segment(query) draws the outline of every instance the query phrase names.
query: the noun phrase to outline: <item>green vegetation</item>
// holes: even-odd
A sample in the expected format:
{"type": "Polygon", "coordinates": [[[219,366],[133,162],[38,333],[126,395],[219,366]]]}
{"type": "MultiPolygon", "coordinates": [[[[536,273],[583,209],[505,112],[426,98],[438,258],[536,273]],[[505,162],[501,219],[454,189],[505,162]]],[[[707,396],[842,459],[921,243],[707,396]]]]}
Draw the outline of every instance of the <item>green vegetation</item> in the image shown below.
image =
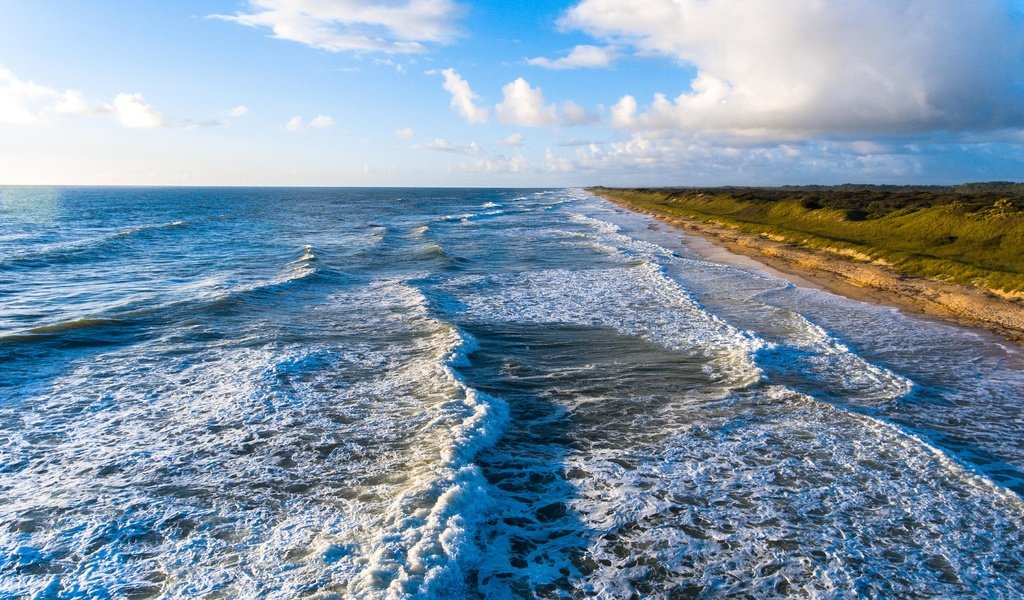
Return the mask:
{"type": "Polygon", "coordinates": [[[640,209],[667,216],[718,224],[808,249],[821,250],[864,260],[883,261],[905,273],[1010,292],[1024,291],[1024,184],[998,182],[969,184],[952,187],[929,186],[917,187],[856,185],[765,188],[656,188],[634,189],[593,188],[592,191],[640,209]]]}

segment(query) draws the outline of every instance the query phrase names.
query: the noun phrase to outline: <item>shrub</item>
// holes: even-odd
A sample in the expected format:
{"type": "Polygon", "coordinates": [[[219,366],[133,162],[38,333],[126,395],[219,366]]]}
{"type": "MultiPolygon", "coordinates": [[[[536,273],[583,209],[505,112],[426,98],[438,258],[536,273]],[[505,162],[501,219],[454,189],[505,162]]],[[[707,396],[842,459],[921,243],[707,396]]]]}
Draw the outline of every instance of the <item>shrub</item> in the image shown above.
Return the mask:
{"type": "Polygon", "coordinates": [[[845,220],[850,221],[863,221],[867,219],[868,215],[866,211],[859,209],[852,209],[846,211],[845,216],[845,220]]]}

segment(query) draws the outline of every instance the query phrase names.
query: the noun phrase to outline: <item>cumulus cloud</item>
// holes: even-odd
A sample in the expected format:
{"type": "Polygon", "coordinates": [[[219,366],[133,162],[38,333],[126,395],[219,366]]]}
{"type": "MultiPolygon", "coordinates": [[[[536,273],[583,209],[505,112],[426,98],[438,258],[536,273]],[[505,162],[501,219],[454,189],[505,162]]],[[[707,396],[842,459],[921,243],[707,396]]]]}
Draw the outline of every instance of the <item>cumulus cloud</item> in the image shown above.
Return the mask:
{"type": "Polygon", "coordinates": [[[448,153],[463,154],[471,156],[479,156],[483,155],[483,151],[479,145],[474,141],[464,144],[455,143],[443,138],[436,138],[430,142],[423,144],[418,144],[413,146],[414,149],[425,149],[448,153]]]}
{"type": "Polygon", "coordinates": [[[599,121],[598,115],[592,113],[583,107],[570,100],[568,100],[562,103],[561,110],[561,123],[568,126],[588,124],[599,121]]]}
{"type": "Polygon", "coordinates": [[[615,57],[615,52],[612,48],[589,45],[576,45],[567,56],[556,59],[542,57],[526,59],[528,64],[549,69],[599,68],[605,68],[611,66],[615,57]]]}
{"type": "Polygon", "coordinates": [[[30,81],[25,81],[18,78],[9,70],[0,67],[0,123],[19,125],[27,125],[36,123],[42,120],[44,108],[59,96],[57,91],[30,81]]]}
{"type": "Polygon", "coordinates": [[[511,174],[519,174],[531,172],[533,170],[527,159],[521,155],[517,155],[512,157],[498,156],[484,156],[468,161],[460,163],[457,168],[458,171],[466,173],[511,174]]]}
{"type": "Polygon", "coordinates": [[[555,104],[547,104],[541,87],[533,87],[521,77],[502,87],[503,101],[494,107],[498,116],[503,122],[524,126],[541,127],[560,125],[571,126],[598,121],[598,117],[572,101],[564,101],[560,110],[555,104]]]}
{"type": "Polygon", "coordinates": [[[557,111],[555,105],[546,105],[543,93],[540,87],[534,88],[521,77],[502,87],[503,101],[495,107],[498,117],[504,122],[518,125],[539,127],[555,125],[557,119],[557,111]]]}
{"type": "Polygon", "coordinates": [[[52,109],[59,114],[66,115],[81,115],[99,112],[95,106],[91,106],[81,92],[74,90],[66,90],[52,106],[52,109]]]}
{"type": "Polygon", "coordinates": [[[325,129],[333,127],[335,125],[335,121],[332,117],[325,115],[318,115],[312,119],[310,123],[310,127],[314,129],[325,129]]]}
{"type": "Polygon", "coordinates": [[[238,118],[247,115],[249,111],[248,107],[243,105],[239,105],[234,107],[228,111],[228,116],[232,118],[238,118]]]}
{"type": "Polygon", "coordinates": [[[517,151],[515,156],[510,157],[500,154],[489,152],[474,141],[466,143],[456,143],[443,138],[436,138],[429,143],[412,145],[413,149],[429,150],[456,155],[462,155],[469,158],[454,165],[449,165],[449,171],[454,171],[478,173],[523,173],[531,170],[527,159],[517,151]]]}
{"type": "Polygon", "coordinates": [[[335,122],[332,117],[325,115],[318,115],[306,123],[301,116],[295,115],[289,121],[284,124],[284,129],[290,133],[297,133],[314,129],[327,129],[334,126],[335,122]]]}
{"type": "Polygon", "coordinates": [[[59,92],[52,88],[18,78],[9,70],[0,67],[0,123],[19,125],[32,125],[46,122],[53,115],[68,117],[91,115],[106,115],[114,117],[124,128],[157,128],[167,126],[167,122],[157,110],[147,103],[140,93],[118,93],[111,104],[89,102],[81,92],[74,90],[59,92]]]}
{"type": "Polygon", "coordinates": [[[497,142],[497,144],[504,146],[511,147],[521,147],[524,142],[524,136],[520,133],[513,133],[506,138],[497,142]]]}
{"type": "Polygon", "coordinates": [[[162,115],[146,102],[142,94],[131,94],[123,93],[116,96],[112,105],[114,116],[123,127],[130,128],[157,128],[165,126],[165,121],[162,115]]]}
{"type": "Polygon", "coordinates": [[[336,52],[416,53],[424,51],[426,43],[449,43],[458,33],[456,21],[464,10],[451,0],[402,0],[387,2],[371,0],[249,0],[247,10],[231,15],[211,15],[211,17],[251,27],[269,28],[275,38],[298,42],[319,49],[336,52]]]}
{"type": "Polygon", "coordinates": [[[1024,37],[1015,32],[1012,0],[977,0],[968,7],[958,0],[867,0],[857,3],[834,0],[650,0],[640,3],[623,0],[582,0],[564,15],[560,25],[618,44],[631,45],[641,53],[670,57],[697,70],[687,90],[672,98],[659,94],[641,111],[635,98],[625,95],[612,110],[612,125],[628,128],[718,132],[764,139],[799,139],[822,134],[853,135],[887,132],[918,132],[936,130],[994,130],[1024,126],[1024,90],[1020,84],[1024,70],[1024,37]]]}
{"type": "Polygon", "coordinates": [[[396,130],[394,134],[396,138],[401,139],[408,139],[412,138],[415,134],[415,130],[411,128],[407,127],[402,129],[396,130]]]}
{"type": "Polygon", "coordinates": [[[444,79],[443,88],[452,95],[450,104],[468,123],[482,123],[487,121],[488,115],[487,109],[481,107],[476,104],[477,95],[471,90],[468,82],[452,69],[448,68],[441,71],[444,79]]]}
{"type": "Polygon", "coordinates": [[[919,175],[927,158],[920,155],[911,147],[864,146],[861,142],[808,141],[785,144],[758,144],[741,146],[719,143],[702,136],[685,137],[649,131],[635,131],[628,138],[604,143],[597,142],[574,144],[572,148],[546,150],[543,168],[547,172],[597,174],[605,184],[635,185],[638,181],[650,184],[725,185],[762,185],[795,183],[791,178],[796,174],[804,182],[834,183],[855,180],[879,182],[898,182],[919,175]]]}
{"type": "Polygon", "coordinates": [[[634,126],[637,120],[638,104],[634,97],[628,95],[621,98],[611,109],[613,127],[628,128],[634,126]]]}

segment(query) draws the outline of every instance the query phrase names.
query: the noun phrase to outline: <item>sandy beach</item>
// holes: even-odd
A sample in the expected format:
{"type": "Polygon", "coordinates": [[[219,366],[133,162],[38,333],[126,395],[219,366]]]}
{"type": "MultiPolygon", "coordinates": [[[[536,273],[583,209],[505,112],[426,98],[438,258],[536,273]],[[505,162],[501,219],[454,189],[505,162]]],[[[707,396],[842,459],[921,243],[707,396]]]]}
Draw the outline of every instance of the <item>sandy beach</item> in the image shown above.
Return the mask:
{"type": "Polygon", "coordinates": [[[813,251],[720,225],[661,214],[590,190],[595,195],[632,211],[650,215],[688,234],[686,244],[709,260],[746,267],[760,268],[800,286],[823,289],[853,299],[892,306],[905,311],[956,323],[963,326],[988,330],[1018,344],[1024,344],[1024,302],[1017,298],[1001,297],[985,289],[908,275],[887,265],[861,261],[835,254],[813,251]]]}

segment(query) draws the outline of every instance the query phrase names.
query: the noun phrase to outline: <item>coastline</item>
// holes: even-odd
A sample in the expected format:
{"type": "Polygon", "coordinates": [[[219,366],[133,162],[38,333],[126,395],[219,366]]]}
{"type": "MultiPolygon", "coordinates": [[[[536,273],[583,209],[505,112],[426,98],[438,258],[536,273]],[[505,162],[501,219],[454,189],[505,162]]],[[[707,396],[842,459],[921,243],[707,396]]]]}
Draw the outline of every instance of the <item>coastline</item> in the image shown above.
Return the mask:
{"type": "Polygon", "coordinates": [[[625,209],[654,217],[699,241],[686,243],[700,255],[710,260],[746,267],[760,268],[800,286],[821,289],[856,300],[894,307],[907,312],[926,316],[968,327],[987,330],[1024,347],[1024,302],[999,297],[980,288],[911,276],[885,265],[870,263],[798,247],[720,225],[666,215],[636,206],[593,190],[587,190],[592,194],[625,209]]]}

